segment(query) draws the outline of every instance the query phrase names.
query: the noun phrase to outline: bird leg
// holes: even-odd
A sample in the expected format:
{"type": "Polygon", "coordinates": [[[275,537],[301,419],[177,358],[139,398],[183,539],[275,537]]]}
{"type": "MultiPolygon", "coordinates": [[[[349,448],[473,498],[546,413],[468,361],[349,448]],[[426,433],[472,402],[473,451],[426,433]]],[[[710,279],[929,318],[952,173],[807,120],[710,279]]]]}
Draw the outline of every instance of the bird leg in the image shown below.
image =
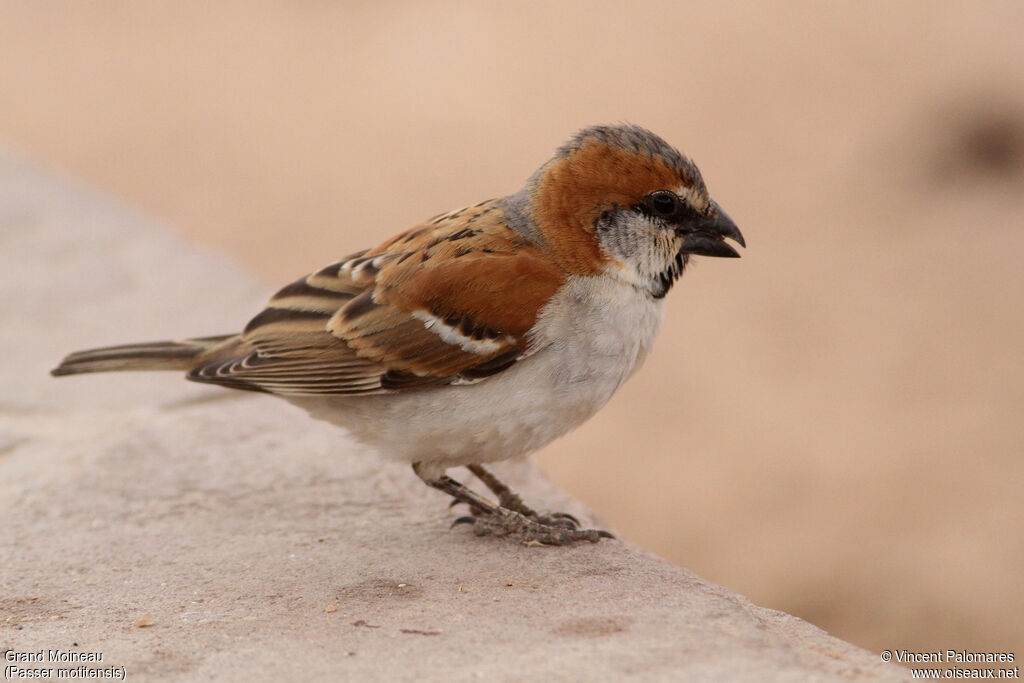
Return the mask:
{"type": "Polygon", "coordinates": [[[520,496],[513,491],[504,483],[481,465],[471,464],[466,467],[491,490],[499,499],[499,503],[501,507],[512,510],[546,525],[561,526],[572,529],[577,529],[580,525],[579,520],[569,513],[560,512],[545,514],[540,514],[524,503],[520,496]]]}
{"type": "MultiPolygon", "coordinates": [[[[579,540],[598,541],[602,538],[612,538],[611,534],[605,531],[590,529],[580,530],[569,520],[562,519],[562,524],[544,523],[535,512],[530,516],[514,509],[493,503],[447,475],[434,478],[426,475],[420,463],[413,463],[414,472],[428,485],[450,495],[455,500],[469,505],[475,516],[458,518],[454,524],[468,523],[473,525],[474,532],[478,535],[515,535],[520,537],[524,543],[534,542],[549,545],[566,545],[579,540]],[[565,521],[569,521],[572,526],[566,526],[565,521]]],[[[496,485],[508,491],[504,500],[515,503],[507,495],[518,497],[506,486],[487,472],[482,470],[496,485]]],[[[519,505],[529,511],[523,504],[519,499],[519,505]]]]}

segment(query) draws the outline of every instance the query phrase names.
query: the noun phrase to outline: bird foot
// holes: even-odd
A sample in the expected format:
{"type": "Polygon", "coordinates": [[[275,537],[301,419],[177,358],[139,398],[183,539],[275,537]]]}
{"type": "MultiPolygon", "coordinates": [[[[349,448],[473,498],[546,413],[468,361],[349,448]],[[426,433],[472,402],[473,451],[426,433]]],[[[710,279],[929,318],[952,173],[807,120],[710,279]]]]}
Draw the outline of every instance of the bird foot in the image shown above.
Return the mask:
{"type": "Polygon", "coordinates": [[[518,536],[524,544],[567,545],[577,541],[586,540],[596,544],[601,538],[615,538],[610,532],[594,529],[579,529],[579,522],[573,515],[566,513],[539,513],[524,504],[520,497],[480,465],[466,466],[500,499],[498,504],[481,496],[447,475],[433,476],[419,463],[413,463],[414,472],[429,485],[453,497],[452,506],[462,503],[468,504],[471,515],[456,518],[451,528],[463,524],[471,524],[477,536],[518,536]]]}
{"type": "Polygon", "coordinates": [[[479,536],[518,536],[524,544],[565,545],[584,540],[596,543],[602,538],[615,538],[610,532],[594,529],[579,529],[577,520],[573,516],[566,513],[553,513],[549,515],[527,516],[519,512],[500,507],[494,512],[474,511],[475,515],[460,517],[453,522],[452,527],[462,524],[471,524],[475,534],[479,536]]]}
{"type": "MultiPolygon", "coordinates": [[[[540,524],[547,526],[558,526],[576,530],[580,525],[579,521],[573,514],[561,512],[539,513],[521,504],[517,506],[508,504],[503,500],[500,507],[510,511],[516,512],[540,524]]],[[[465,502],[470,509],[470,516],[460,517],[459,520],[472,519],[490,514],[488,510],[465,502]]],[[[460,504],[464,504],[464,501],[452,499],[448,507],[453,508],[460,504]]],[[[456,523],[465,523],[457,520],[456,523]]]]}

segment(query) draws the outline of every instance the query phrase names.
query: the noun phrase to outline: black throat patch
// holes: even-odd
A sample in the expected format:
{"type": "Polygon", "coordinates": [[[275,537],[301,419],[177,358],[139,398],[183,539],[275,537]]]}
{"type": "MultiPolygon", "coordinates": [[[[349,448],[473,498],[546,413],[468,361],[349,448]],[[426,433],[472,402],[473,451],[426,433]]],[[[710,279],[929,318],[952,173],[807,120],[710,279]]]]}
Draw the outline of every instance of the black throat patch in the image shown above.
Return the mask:
{"type": "Polygon", "coordinates": [[[652,297],[655,299],[660,299],[664,297],[681,276],[688,261],[689,255],[680,251],[676,256],[671,266],[657,275],[652,287],[652,297]]]}

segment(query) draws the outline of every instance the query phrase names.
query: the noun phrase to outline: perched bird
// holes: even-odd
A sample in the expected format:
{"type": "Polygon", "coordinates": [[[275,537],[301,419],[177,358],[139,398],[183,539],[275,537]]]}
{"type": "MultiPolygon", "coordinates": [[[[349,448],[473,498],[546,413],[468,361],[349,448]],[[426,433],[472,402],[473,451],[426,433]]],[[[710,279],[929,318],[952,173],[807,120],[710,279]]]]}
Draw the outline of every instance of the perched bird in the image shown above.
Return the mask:
{"type": "Polygon", "coordinates": [[[658,136],[636,125],[592,126],[579,131],[530,177],[519,192],[440,215],[395,236],[375,248],[355,253],[280,289],[239,334],[109,347],[72,353],[51,374],[58,375],[121,370],[180,370],[189,380],[275,394],[307,410],[313,416],[341,426],[385,455],[409,463],[424,482],[469,505],[472,515],[455,521],[471,523],[478,534],[515,535],[526,541],[560,544],[611,536],[607,532],[582,528],[570,514],[538,514],[481,464],[522,456],[569,432],[596,413],[646,358],[663,319],[663,298],[683,272],[691,255],[738,257],[726,238],[745,246],[740,230],[709,195],[697,166],[658,136]],[[446,475],[446,469],[465,465],[497,496],[497,504],[446,475]]]}

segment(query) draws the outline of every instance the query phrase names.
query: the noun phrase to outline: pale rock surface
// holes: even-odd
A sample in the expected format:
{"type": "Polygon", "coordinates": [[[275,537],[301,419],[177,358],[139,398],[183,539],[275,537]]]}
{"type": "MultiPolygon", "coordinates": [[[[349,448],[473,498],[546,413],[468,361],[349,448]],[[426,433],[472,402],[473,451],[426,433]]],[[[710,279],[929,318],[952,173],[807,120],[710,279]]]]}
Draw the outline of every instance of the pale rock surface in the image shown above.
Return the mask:
{"type": "MultiPolygon", "coordinates": [[[[0,450],[0,553],[0,649],[27,652],[54,649],[104,653],[103,667],[122,667],[130,680],[168,681],[395,680],[904,680],[907,672],[787,614],[763,608],[620,540],[562,548],[525,547],[507,539],[477,538],[465,527],[450,531],[446,498],[422,485],[408,468],[384,462],[330,427],[273,398],[188,384],[176,373],[108,375],[52,379],[46,373],[66,351],[114,343],[239,330],[272,290],[214,255],[196,252],[145,219],[5,153],[0,156],[0,450]]],[[[550,486],[531,464],[500,468],[530,501],[569,511],[599,526],[592,514],[550,486]]]]}

